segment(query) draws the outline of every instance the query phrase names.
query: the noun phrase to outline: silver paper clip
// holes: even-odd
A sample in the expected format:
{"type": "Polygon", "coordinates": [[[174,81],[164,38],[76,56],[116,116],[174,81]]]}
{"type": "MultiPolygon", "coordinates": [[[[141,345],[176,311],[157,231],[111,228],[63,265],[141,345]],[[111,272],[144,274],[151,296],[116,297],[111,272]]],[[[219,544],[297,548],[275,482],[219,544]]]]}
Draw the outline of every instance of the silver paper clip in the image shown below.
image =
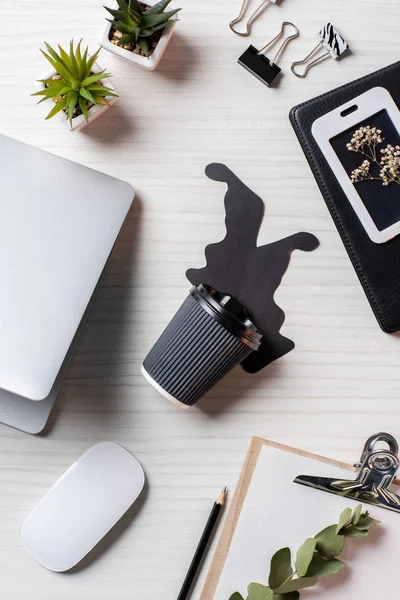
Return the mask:
{"type": "Polygon", "coordinates": [[[348,44],[331,23],[327,23],[322,30],[317,33],[316,36],[320,41],[316,47],[309,53],[305,59],[292,63],[291,68],[293,74],[300,78],[304,78],[312,67],[330,56],[335,59],[339,58],[339,57],[350,48],[348,44]],[[310,62],[309,62],[323,47],[327,51],[310,62]],[[304,66],[304,71],[298,73],[295,69],[299,66],[304,66]]]}
{"type": "Polygon", "coordinates": [[[357,475],[355,480],[338,480],[331,478],[301,475],[296,478],[295,482],[312,488],[350,498],[365,503],[370,504],[400,513],[400,497],[388,489],[394,479],[400,463],[398,455],[399,447],[395,438],[387,433],[378,433],[367,440],[361,455],[360,461],[354,465],[357,475]],[[388,449],[377,448],[377,442],[386,442],[388,449]]]}
{"type": "Polygon", "coordinates": [[[230,29],[236,34],[240,36],[245,37],[249,36],[251,31],[251,27],[253,23],[258,17],[266,6],[266,5],[271,3],[274,4],[278,1],[276,0],[263,0],[259,6],[253,13],[248,20],[246,24],[246,28],[245,32],[240,32],[236,30],[234,26],[238,23],[242,21],[246,8],[248,0],[243,0],[243,1],[239,15],[229,24],[230,29]]]}

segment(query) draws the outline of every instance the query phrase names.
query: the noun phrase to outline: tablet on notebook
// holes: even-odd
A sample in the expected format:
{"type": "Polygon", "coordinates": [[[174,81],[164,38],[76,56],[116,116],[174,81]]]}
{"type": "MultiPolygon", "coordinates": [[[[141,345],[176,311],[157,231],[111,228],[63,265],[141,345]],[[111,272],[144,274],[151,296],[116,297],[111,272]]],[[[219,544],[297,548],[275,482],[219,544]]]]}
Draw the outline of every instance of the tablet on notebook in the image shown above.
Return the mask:
{"type": "MultiPolygon", "coordinates": [[[[134,191],[129,184],[75,163],[4,136],[0,136],[0,269],[2,287],[0,298],[0,389],[28,400],[49,402],[57,378],[133,199],[134,191]]],[[[3,395],[3,409],[9,414],[12,396],[3,395]]],[[[0,419],[2,410],[0,397],[0,419]]]]}

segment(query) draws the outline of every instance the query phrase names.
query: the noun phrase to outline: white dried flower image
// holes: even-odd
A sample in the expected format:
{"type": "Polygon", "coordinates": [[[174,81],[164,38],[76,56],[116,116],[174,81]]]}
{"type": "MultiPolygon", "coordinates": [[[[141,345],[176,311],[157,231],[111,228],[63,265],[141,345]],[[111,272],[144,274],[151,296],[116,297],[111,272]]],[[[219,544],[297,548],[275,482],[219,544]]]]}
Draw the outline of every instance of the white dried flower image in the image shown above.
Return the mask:
{"type": "Polygon", "coordinates": [[[371,164],[368,160],[365,160],[360,166],[351,173],[351,179],[352,183],[356,183],[363,180],[368,179],[374,179],[374,177],[370,174],[370,170],[371,164]]]}
{"type": "Polygon", "coordinates": [[[377,146],[383,143],[385,139],[380,129],[368,125],[362,127],[355,131],[350,141],[346,146],[348,151],[355,152],[360,154],[366,157],[362,164],[356,169],[352,171],[350,176],[353,184],[367,180],[377,180],[381,181],[383,186],[387,186],[392,183],[396,183],[400,185],[400,145],[393,146],[389,144],[384,148],[379,150],[377,146]],[[379,169],[378,176],[374,176],[371,170],[375,164],[379,169]]]}
{"type": "Polygon", "coordinates": [[[355,131],[351,140],[347,145],[347,149],[351,151],[357,152],[366,153],[367,149],[374,155],[376,155],[375,150],[376,146],[384,141],[384,139],[381,135],[383,132],[375,127],[365,126],[355,131]]]}
{"type": "Polygon", "coordinates": [[[383,185],[386,186],[393,182],[400,184],[400,146],[396,145],[394,148],[390,143],[387,147],[381,150],[381,162],[382,168],[380,172],[380,176],[383,181],[383,185]]]}

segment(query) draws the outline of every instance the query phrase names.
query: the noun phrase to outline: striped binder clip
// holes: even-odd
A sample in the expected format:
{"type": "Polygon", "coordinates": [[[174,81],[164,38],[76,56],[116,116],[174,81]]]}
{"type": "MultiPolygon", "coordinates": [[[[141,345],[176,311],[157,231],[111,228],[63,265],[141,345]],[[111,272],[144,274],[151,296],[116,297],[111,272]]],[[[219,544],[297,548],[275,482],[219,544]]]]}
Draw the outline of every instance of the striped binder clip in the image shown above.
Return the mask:
{"type": "Polygon", "coordinates": [[[329,57],[337,59],[345,53],[349,48],[348,44],[331,23],[328,23],[315,35],[320,41],[316,47],[311,51],[305,59],[292,63],[291,68],[293,74],[300,78],[304,78],[312,67],[329,57]],[[299,72],[295,69],[299,66],[304,66],[304,71],[299,72]],[[320,50],[325,48],[326,52],[314,58],[320,51],[320,50]]]}

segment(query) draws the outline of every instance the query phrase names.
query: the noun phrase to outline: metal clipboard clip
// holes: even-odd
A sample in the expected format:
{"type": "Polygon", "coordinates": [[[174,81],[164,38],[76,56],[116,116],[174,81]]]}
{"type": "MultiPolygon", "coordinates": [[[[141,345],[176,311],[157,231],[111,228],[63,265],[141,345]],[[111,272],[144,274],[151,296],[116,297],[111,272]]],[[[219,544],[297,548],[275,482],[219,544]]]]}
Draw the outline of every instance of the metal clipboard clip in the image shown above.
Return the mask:
{"type": "Polygon", "coordinates": [[[305,78],[309,70],[314,66],[329,57],[336,59],[346,52],[349,48],[348,44],[331,23],[328,23],[315,35],[320,41],[314,49],[307,55],[305,59],[298,61],[292,63],[291,68],[293,74],[300,78],[305,78]],[[315,57],[321,49],[325,49],[327,51],[310,62],[309,61],[315,57]],[[296,71],[296,67],[304,65],[304,70],[301,72],[296,71]]]}
{"type": "Polygon", "coordinates": [[[240,32],[235,29],[236,24],[242,21],[246,8],[248,0],[243,0],[239,15],[229,24],[230,29],[236,34],[240,36],[245,37],[249,36],[251,31],[251,27],[254,21],[258,18],[265,7],[269,4],[275,4],[278,0],[263,0],[256,10],[252,14],[248,20],[246,24],[246,28],[245,32],[240,32]]]}
{"type": "Polygon", "coordinates": [[[238,58],[238,63],[256,77],[263,83],[269,87],[274,81],[282,69],[275,63],[290,42],[299,36],[299,32],[296,26],[290,22],[283,22],[279,33],[259,51],[252,45],[238,58]],[[294,30],[293,34],[287,36],[283,41],[276,53],[275,57],[270,61],[264,54],[267,50],[275,44],[279,39],[283,37],[286,27],[290,27],[294,30]]]}
{"type": "Polygon", "coordinates": [[[398,454],[399,446],[395,438],[387,433],[379,433],[370,437],[365,445],[359,462],[354,465],[357,475],[355,480],[339,480],[324,477],[301,475],[295,478],[294,482],[323,491],[346,497],[365,503],[370,504],[400,513],[400,497],[388,489],[394,479],[400,463],[398,454]],[[376,448],[378,442],[385,442],[389,449],[376,448]]]}

